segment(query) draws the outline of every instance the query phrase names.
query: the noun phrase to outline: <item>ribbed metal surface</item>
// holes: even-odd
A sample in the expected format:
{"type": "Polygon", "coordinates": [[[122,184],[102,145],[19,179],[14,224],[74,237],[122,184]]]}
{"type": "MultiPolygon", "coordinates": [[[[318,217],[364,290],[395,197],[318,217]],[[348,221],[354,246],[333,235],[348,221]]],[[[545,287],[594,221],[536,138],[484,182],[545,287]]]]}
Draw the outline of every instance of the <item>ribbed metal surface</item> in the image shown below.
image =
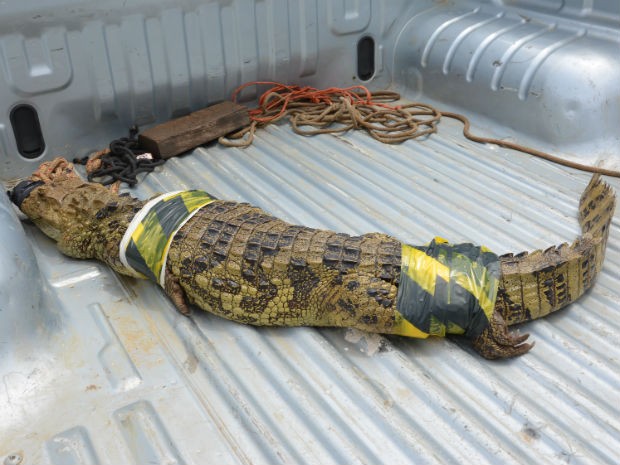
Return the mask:
{"type": "MultiPolygon", "coordinates": [[[[37,409],[23,395],[16,398],[26,412],[7,416],[11,441],[0,445],[27,451],[34,463],[369,463],[615,463],[620,449],[618,393],[620,364],[617,282],[620,260],[617,242],[620,230],[614,221],[604,271],[591,293],[558,315],[527,325],[537,343],[532,352],[514,361],[490,362],[479,358],[464,341],[391,338],[338,329],[275,329],[246,327],[199,312],[190,319],[178,316],[155,284],[116,277],[103,266],[61,258],[52,243],[31,227],[27,228],[51,288],[61,301],[62,334],[54,336],[64,351],[50,353],[47,368],[32,372],[37,409]]],[[[163,171],[148,176],[137,192],[141,196],[180,187],[202,187],[221,198],[250,201],[292,222],[356,233],[384,231],[416,244],[440,235],[455,241],[484,243],[498,252],[526,250],[570,240],[577,234],[576,205],[589,176],[520,155],[462,141],[455,124],[444,122],[440,134],[425,141],[387,147],[359,133],[341,137],[323,136],[310,139],[294,136],[287,127],[272,127],[260,133],[253,147],[244,150],[210,147],[168,162],[163,171]]]]}
{"type": "MultiPolygon", "coordinates": [[[[620,452],[620,291],[620,231],[617,213],[612,226],[604,269],[592,291],[562,312],[526,326],[537,344],[529,354],[511,361],[488,362],[475,354],[464,339],[417,340],[365,334],[352,330],[300,328],[274,329],[243,326],[204,313],[182,318],[155,284],[117,276],[100,263],[67,259],[32,224],[24,223],[27,243],[5,198],[0,199],[2,273],[0,277],[0,462],[38,464],[420,464],[618,463],[620,452]],[[27,245],[31,244],[41,272],[40,277],[27,245]]],[[[479,127],[562,153],[608,159],[617,151],[617,5],[612,1],[592,2],[472,2],[286,1],[161,2],[109,0],[38,5],[27,0],[0,4],[1,106],[8,116],[13,105],[28,99],[38,111],[47,142],[46,160],[59,153],[81,155],[124,133],[128,125],[163,120],[228,96],[237,85],[254,78],[309,82],[318,86],[351,85],[356,41],[364,33],[376,39],[376,71],[372,84],[381,89],[391,82],[411,98],[464,108],[479,127]]],[[[458,123],[443,121],[437,136],[388,147],[361,133],[307,138],[294,135],[287,126],[272,126],[258,134],[254,145],[245,150],[209,146],[172,160],[145,179],[135,193],[143,199],[157,192],[199,187],[221,198],[251,202],[289,221],[348,233],[385,232],[417,245],[437,236],[486,245],[498,253],[520,252],[572,240],[578,234],[577,205],[589,176],[519,154],[464,141],[458,123]]],[[[33,164],[17,156],[9,122],[0,121],[1,179],[32,173],[33,164]]]]}
{"type": "MultiPolygon", "coordinates": [[[[83,156],[105,144],[135,124],[142,126],[176,117],[228,98],[239,85],[256,80],[295,82],[312,79],[321,69],[332,85],[351,85],[350,56],[359,35],[372,25],[373,34],[382,35],[381,29],[394,21],[406,4],[404,0],[382,7],[386,14],[371,16],[370,0],[347,5],[344,0],[291,2],[286,0],[174,1],[126,0],[102,0],[98,2],[0,2],[0,81],[0,106],[5,109],[6,116],[0,115],[0,147],[6,155],[0,177],[27,175],[31,168],[18,154],[9,117],[11,107],[26,101],[34,106],[42,123],[47,155],[70,152],[83,156]],[[346,50],[347,60],[335,59],[333,49],[340,55],[346,50]]],[[[373,81],[378,84],[382,69],[378,69],[373,81]]],[[[249,97],[256,89],[248,88],[242,94],[249,97]]]]}
{"type": "MultiPolygon", "coordinates": [[[[402,91],[410,99],[417,100],[423,94],[424,100],[433,99],[466,112],[489,118],[487,128],[502,127],[501,137],[513,137],[536,146],[546,146],[548,150],[578,155],[581,159],[591,159],[592,163],[609,163],[609,157],[616,154],[619,141],[617,131],[609,131],[601,121],[617,121],[620,117],[610,95],[618,95],[617,81],[620,77],[620,63],[617,52],[620,38],[617,29],[605,28],[595,22],[578,22],[567,20],[563,14],[573,15],[573,7],[563,2],[565,10],[553,15],[531,16],[532,11],[514,8],[519,2],[510,2],[510,7],[500,7],[483,2],[458,2],[427,9],[414,16],[406,23],[396,42],[393,71],[405,81],[402,91]],[[601,92],[591,94],[593,80],[601,92]]],[[[542,7],[544,2],[532,2],[542,7]]]]}
{"type": "MultiPolygon", "coordinates": [[[[618,274],[618,251],[613,237],[620,232],[614,223],[605,271],[592,294],[558,316],[528,326],[538,344],[533,353],[512,362],[489,363],[450,342],[368,337],[339,330],[255,330],[221,322],[244,335],[235,352],[218,354],[227,365],[224,379],[231,377],[259,423],[274,426],[277,440],[294,462],[309,462],[307,447],[315,442],[320,448],[310,447],[322,462],[345,463],[487,463],[580,461],[614,462],[620,447],[617,415],[618,375],[617,323],[612,320],[619,301],[613,283],[618,274]],[[256,374],[245,377],[237,367],[238,362],[256,374]],[[274,394],[264,397],[251,394],[264,389],[274,394]],[[302,448],[294,437],[308,438],[302,448]],[[285,410],[280,420],[274,412],[285,410]]],[[[262,134],[253,148],[244,151],[215,148],[195,152],[191,157],[172,160],[175,173],[148,183],[154,189],[167,189],[182,182],[189,186],[203,186],[220,197],[251,201],[293,222],[357,233],[381,230],[413,243],[423,242],[438,234],[457,241],[481,242],[500,252],[526,250],[570,240],[578,233],[575,217],[578,198],[589,177],[516,154],[506,154],[462,142],[459,136],[434,138],[389,148],[358,133],[346,137],[294,138],[286,128],[273,128],[262,134]]],[[[212,321],[197,320],[197,332],[210,335],[212,321]]],[[[443,135],[457,132],[457,127],[445,124],[443,135]]],[[[213,345],[224,349],[224,340],[213,345]]]]}

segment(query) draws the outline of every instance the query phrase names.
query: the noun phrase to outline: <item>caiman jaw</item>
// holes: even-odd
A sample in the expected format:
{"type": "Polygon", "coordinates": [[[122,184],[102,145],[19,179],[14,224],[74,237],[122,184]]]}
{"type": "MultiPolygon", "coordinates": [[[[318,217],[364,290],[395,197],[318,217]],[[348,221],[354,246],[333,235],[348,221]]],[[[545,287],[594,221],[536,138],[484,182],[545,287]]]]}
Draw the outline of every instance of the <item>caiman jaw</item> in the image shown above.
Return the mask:
{"type": "Polygon", "coordinates": [[[78,224],[84,225],[104,206],[110,195],[107,189],[100,185],[83,181],[75,171],[72,164],[60,157],[52,161],[44,163],[26,180],[18,184],[11,194],[11,199],[46,235],[58,241],[68,226],[78,224]]]}
{"type": "Polygon", "coordinates": [[[51,183],[57,178],[61,177],[70,178],[79,178],[75,172],[72,164],[63,159],[58,158],[50,162],[43,163],[29,178],[18,183],[8,194],[12,202],[19,208],[23,202],[32,192],[35,188],[51,183]]]}

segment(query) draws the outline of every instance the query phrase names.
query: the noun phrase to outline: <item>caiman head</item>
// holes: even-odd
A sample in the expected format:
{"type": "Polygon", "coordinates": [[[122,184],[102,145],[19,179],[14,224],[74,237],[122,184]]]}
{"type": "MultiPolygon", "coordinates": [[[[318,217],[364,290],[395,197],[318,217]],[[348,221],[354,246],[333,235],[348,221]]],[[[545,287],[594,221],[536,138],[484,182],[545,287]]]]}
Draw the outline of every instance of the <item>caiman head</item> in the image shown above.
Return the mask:
{"type": "Polygon", "coordinates": [[[56,241],[60,240],[63,232],[77,223],[82,224],[87,223],[106,203],[110,196],[110,192],[101,186],[83,181],[75,171],[72,164],[61,158],[44,163],[27,179],[17,184],[10,194],[11,200],[47,235],[56,241]]]}
{"type": "Polygon", "coordinates": [[[72,164],[61,157],[52,161],[44,163],[28,178],[17,184],[10,194],[11,199],[46,235],[55,240],[63,253],[78,258],[98,258],[109,262],[109,252],[103,248],[104,242],[108,242],[122,232],[123,221],[116,221],[119,227],[103,231],[106,222],[110,224],[111,210],[120,215],[125,211],[129,216],[133,215],[141,202],[128,196],[121,197],[113,190],[98,184],[85,181],[77,174],[72,164]]]}

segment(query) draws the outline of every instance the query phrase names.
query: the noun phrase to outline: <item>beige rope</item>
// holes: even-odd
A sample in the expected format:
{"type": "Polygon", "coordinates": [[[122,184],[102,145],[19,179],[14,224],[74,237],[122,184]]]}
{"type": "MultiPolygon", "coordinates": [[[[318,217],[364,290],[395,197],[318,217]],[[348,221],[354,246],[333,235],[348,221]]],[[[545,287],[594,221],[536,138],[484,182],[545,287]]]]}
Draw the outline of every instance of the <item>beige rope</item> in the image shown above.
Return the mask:
{"type": "Polygon", "coordinates": [[[294,132],[300,135],[309,136],[320,134],[328,134],[343,133],[352,129],[364,129],[374,138],[384,143],[398,143],[433,133],[437,131],[436,125],[442,115],[431,106],[420,103],[412,103],[400,106],[389,106],[384,104],[400,100],[400,94],[393,92],[381,91],[372,93],[372,104],[353,102],[347,98],[340,96],[329,103],[316,103],[300,101],[289,102],[285,112],[280,112],[285,100],[282,95],[275,92],[266,95],[260,119],[269,119],[265,123],[254,120],[250,125],[235,133],[219,139],[220,144],[231,147],[246,147],[252,144],[257,129],[287,117],[294,132]],[[274,108],[269,109],[265,107],[276,104],[274,108]]]}
{"type": "Polygon", "coordinates": [[[260,108],[250,111],[252,123],[239,131],[219,139],[220,144],[230,147],[247,147],[253,143],[256,130],[282,119],[288,119],[294,132],[300,135],[309,136],[320,134],[338,134],[354,129],[362,129],[375,139],[384,143],[393,144],[430,135],[437,132],[437,126],[442,116],[458,120],[464,124],[463,133],[466,138],[474,142],[493,144],[532,155],[568,167],[592,173],[597,173],[613,177],[620,177],[620,171],[611,170],[577,163],[519,144],[498,139],[478,136],[471,133],[469,120],[464,115],[450,112],[441,112],[431,105],[416,102],[399,105],[392,103],[401,99],[399,93],[388,91],[380,91],[369,93],[370,98],[365,102],[361,93],[349,93],[346,97],[336,92],[329,100],[313,101],[301,98],[292,101],[283,93],[274,91],[265,93],[261,98],[260,108]],[[350,94],[361,98],[351,99],[350,94]]]}

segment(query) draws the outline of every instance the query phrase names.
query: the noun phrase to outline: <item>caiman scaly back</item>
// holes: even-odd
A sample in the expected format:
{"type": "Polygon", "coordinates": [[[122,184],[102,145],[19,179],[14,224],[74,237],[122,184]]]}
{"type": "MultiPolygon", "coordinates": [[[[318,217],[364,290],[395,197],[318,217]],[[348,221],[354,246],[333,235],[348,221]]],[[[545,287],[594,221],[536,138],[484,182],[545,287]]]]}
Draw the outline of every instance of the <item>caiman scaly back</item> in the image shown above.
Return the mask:
{"type": "Polygon", "coordinates": [[[171,194],[147,203],[82,180],[64,159],[43,164],[29,179],[17,185],[11,196],[22,211],[70,257],[100,259],[122,274],[147,277],[159,282],[182,313],[189,313],[189,303],[233,321],[254,325],[354,327],[365,331],[419,337],[457,333],[471,337],[475,349],[487,358],[511,357],[528,351],[533,345],[524,342],[529,335],[515,336],[506,327],[547,315],[578,299],[593,283],[602,266],[615,202],[615,192],[595,175],[581,197],[579,212],[582,235],[572,243],[540,251],[498,257],[486,248],[467,244],[451,245],[438,238],[425,246],[413,247],[385,234],[373,233],[356,236],[292,225],[248,204],[214,199],[199,191],[171,194]]]}

